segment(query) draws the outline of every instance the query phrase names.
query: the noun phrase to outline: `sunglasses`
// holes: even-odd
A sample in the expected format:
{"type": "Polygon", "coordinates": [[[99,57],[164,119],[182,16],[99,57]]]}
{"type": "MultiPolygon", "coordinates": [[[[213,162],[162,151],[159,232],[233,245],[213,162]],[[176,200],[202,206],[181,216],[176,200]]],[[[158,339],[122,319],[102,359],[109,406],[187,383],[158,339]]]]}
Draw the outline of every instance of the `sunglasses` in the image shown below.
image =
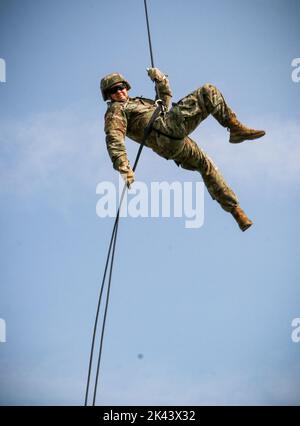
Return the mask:
{"type": "Polygon", "coordinates": [[[122,91],[123,89],[127,88],[127,85],[124,83],[122,83],[108,90],[108,94],[111,95],[117,93],[118,91],[122,91]]]}

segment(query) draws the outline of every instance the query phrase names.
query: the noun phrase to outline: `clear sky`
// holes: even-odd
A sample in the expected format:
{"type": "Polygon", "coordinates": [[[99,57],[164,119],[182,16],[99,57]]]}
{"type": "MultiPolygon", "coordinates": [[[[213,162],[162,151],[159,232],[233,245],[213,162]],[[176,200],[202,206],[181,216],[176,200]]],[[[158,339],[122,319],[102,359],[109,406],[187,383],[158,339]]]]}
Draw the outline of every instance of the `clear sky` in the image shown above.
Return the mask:
{"type": "MultiPolygon", "coordinates": [[[[292,341],[292,320],[300,317],[299,221],[300,145],[300,84],[292,80],[292,59],[300,57],[300,5],[298,0],[220,0],[213,2],[198,0],[148,0],[155,65],[169,75],[175,101],[207,82],[217,85],[240,119],[251,126],[266,129],[268,135],[258,141],[232,145],[228,143],[228,133],[210,116],[193,134],[195,140],[213,158],[254,223],[251,229],[242,234],[231,216],[205,193],[205,219],[201,229],[185,229],[183,218],[123,218],[120,223],[97,404],[125,405],[154,404],[300,404],[300,344],[292,341]]],[[[6,83],[0,83],[0,127],[1,227],[0,260],[1,264],[0,317],[6,324],[6,343],[0,343],[0,404],[64,404],[79,405],[83,403],[93,323],[113,220],[96,216],[97,184],[102,181],[119,182],[106,151],[103,118],[106,107],[99,94],[99,79],[107,73],[119,70],[132,84],[131,96],[154,97],[154,88],[145,71],[150,62],[143,1],[59,0],[0,0],[0,57],[6,61],[6,83]]],[[[200,174],[183,170],[144,148],[135,178],[142,181],[201,182],[200,174]]],[[[133,141],[125,140],[132,164],[138,148],[133,141]]]]}

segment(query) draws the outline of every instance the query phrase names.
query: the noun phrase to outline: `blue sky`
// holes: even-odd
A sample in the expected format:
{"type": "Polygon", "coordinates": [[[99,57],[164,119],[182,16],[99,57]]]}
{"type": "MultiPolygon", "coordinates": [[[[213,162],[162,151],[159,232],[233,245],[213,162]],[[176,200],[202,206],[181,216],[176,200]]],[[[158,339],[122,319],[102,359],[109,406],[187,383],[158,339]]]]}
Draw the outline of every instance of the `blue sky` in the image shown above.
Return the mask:
{"type": "MultiPolygon", "coordinates": [[[[121,220],[104,348],[101,380],[97,403],[126,405],[153,404],[197,405],[206,404],[300,404],[300,344],[292,341],[292,319],[300,317],[299,243],[300,84],[292,81],[292,59],[300,57],[299,2],[295,0],[214,1],[148,0],[155,65],[169,75],[175,101],[207,82],[217,85],[240,119],[251,126],[266,129],[266,137],[258,141],[234,145],[228,144],[228,133],[209,117],[193,134],[194,139],[213,158],[255,225],[245,233],[240,232],[233,219],[205,194],[205,222],[200,229],[185,229],[183,218],[125,218],[121,220]]],[[[0,57],[6,60],[6,83],[0,83],[1,265],[0,316],[7,323],[6,343],[0,343],[0,404],[64,405],[83,404],[92,328],[103,269],[113,223],[111,218],[100,219],[96,214],[96,185],[102,181],[119,182],[106,151],[103,122],[106,105],[99,95],[99,79],[111,71],[120,71],[132,84],[131,96],[154,97],[154,88],[146,73],[150,60],[142,0],[106,2],[98,0],[0,1],[0,57]]],[[[143,181],[200,181],[199,174],[185,171],[144,148],[135,179],[143,181]]],[[[133,164],[138,146],[127,139],[128,154],[133,164]]]]}

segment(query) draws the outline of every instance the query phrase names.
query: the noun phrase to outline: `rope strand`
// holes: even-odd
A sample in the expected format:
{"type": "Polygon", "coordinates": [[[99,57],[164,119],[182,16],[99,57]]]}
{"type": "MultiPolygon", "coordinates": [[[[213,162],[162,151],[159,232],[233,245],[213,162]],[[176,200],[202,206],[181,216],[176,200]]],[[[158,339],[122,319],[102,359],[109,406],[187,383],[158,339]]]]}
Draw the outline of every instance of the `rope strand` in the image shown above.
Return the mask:
{"type": "MultiPolygon", "coordinates": [[[[106,297],[104,314],[102,324],[100,342],[95,380],[92,405],[95,406],[101,365],[102,352],[104,339],[105,328],[107,317],[108,308],[113,268],[118,230],[120,211],[125,193],[126,189],[126,182],[125,184],[122,193],[113,229],[108,251],[101,287],[96,313],[93,332],[89,362],[88,373],[84,405],[87,406],[88,404],[89,391],[95,346],[100,310],[107,272],[109,265],[109,274],[106,297]]],[[[133,172],[136,169],[141,153],[152,127],[154,121],[162,111],[162,104],[159,103],[152,116],[146,128],[145,128],[143,140],[139,148],[133,167],[133,172]]],[[[145,11],[147,27],[149,45],[151,62],[151,66],[154,67],[154,63],[153,56],[151,38],[146,0],[144,0],[145,11]]],[[[158,91],[156,86],[156,93],[158,98],[158,91]]]]}
{"type": "Polygon", "coordinates": [[[154,63],[152,47],[150,31],[149,21],[148,14],[147,6],[147,2],[148,1],[144,0],[145,13],[147,26],[148,39],[149,45],[150,55],[151,61],[151,65],[153,69],[154,67],[154,63]]]}
{"type": "MultiPolygon", "coordinates": [[[[86,389],[85,402],[85,406],[87,406],[90,381],[93,359],[94,353],[94,349],[99,315],[104,287],[110,257],[112,245],[114,244],[115,236],[119,218],[119,214],[123,199],[125,194],[126,186],[124,185],[119,207],[115,221],[109,246],[104,272],[102,280],[101,288],[98,302],[95,320],[94,325],[92,343],[91,347],[89,363],[88,374],[86,389]]],[[[102,328],[101,335],[104,333],[102,328]]],[[[101,352],[100,357],[101,359],[101,352]]],[[[98,362],[99,365],[99,359],[98,362]]]]}

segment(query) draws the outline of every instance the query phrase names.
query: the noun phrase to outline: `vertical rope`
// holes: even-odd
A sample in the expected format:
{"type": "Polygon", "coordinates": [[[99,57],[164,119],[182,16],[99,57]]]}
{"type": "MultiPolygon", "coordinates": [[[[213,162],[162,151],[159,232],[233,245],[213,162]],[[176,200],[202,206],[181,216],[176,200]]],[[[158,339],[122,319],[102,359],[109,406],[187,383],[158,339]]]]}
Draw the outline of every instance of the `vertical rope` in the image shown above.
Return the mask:
{"type": "MultiPolygon", "coordinates": [[[[100,310],[108,267],[109,267],[109,274],[104,314],[102,324],[99,350],[96,373],[94,387],[92,406],[96,404],[97,391],[100,372],[102,353],[104,337],[108,308],[111,285],[112,276],[116,245],[118,228],[119,223],[120,211],[125,193],[126,189],[126,185],[125,183],[122,193],[113,229],[108,251],[101,287],[96,313],[94,325],[92,341],[89,362],[88,373],[84,405],[87,406],[88,404],[89,391],[95,346],[96,337],[100,310]]],[[[154,121],[158,116],[162,109],[162,105],[159,104],[152,116],[146,128],[145,129],[143,141],[140,145],[133,167],[133,172],[136,169],[141,153],[154,121]]],[[[149,45],[151,62],[151,66],[154,67],[154,63],[150,31],[147,6],[146,0],[144,0],[145,11],[147,27],[149,45]]],[[[159,97],[157,87],[156,89],[157,98],[159,97]]]]}
{"type": "MultiPolygon", "coordinates": [[[[112,246],[115,247],[116,233],[118,226],[120,211],[124,196],[125,195],[126,185],[124,185],[116,218],[115,220],[111,238],[108,251],[104,272],[102,280],[101,288],[99,297],[94,325],[93,333],[92,342],[89,361],[88,374],[86,389],[85,400],[85,406],[87,406],[91,374],[93,360],[96,335],[101,304],[105,281],[111,253],[112,246]]],[[[106,307],[105,316],[103,320],[103,324],[101,332],[101,340],[98,360],[97,369],[96,383],[98,383],[98,378],[100,366],[102,351],[103,340],[105,325],[107,311],[107,307],[106,307]]],[[[94,400],[95,398],[95,391],[97,388],[96,384],[94,391],[94,400]]],[[[112,273],[112,267],[110,267],[111,270],[110,275],[110,280],[112,273]]],[[[106,301],[106,306],[109,304],[107,303],[108,297],[106,301]]],[[[113,253],[114,255],[114,248],[113,253]]],[[[110,288],[110,282],[109,285],[110,288]]]]}
{"type": "Polygon", "coordinates": [[[152,47],[150,31],[149,21],[148,14],[147,6],[147,2],[148,1],[144,0],[145,13],[147,26],[148,39],[150,52],[151,64],[152,68],[154,68],[154,63],[152,47]]]}

